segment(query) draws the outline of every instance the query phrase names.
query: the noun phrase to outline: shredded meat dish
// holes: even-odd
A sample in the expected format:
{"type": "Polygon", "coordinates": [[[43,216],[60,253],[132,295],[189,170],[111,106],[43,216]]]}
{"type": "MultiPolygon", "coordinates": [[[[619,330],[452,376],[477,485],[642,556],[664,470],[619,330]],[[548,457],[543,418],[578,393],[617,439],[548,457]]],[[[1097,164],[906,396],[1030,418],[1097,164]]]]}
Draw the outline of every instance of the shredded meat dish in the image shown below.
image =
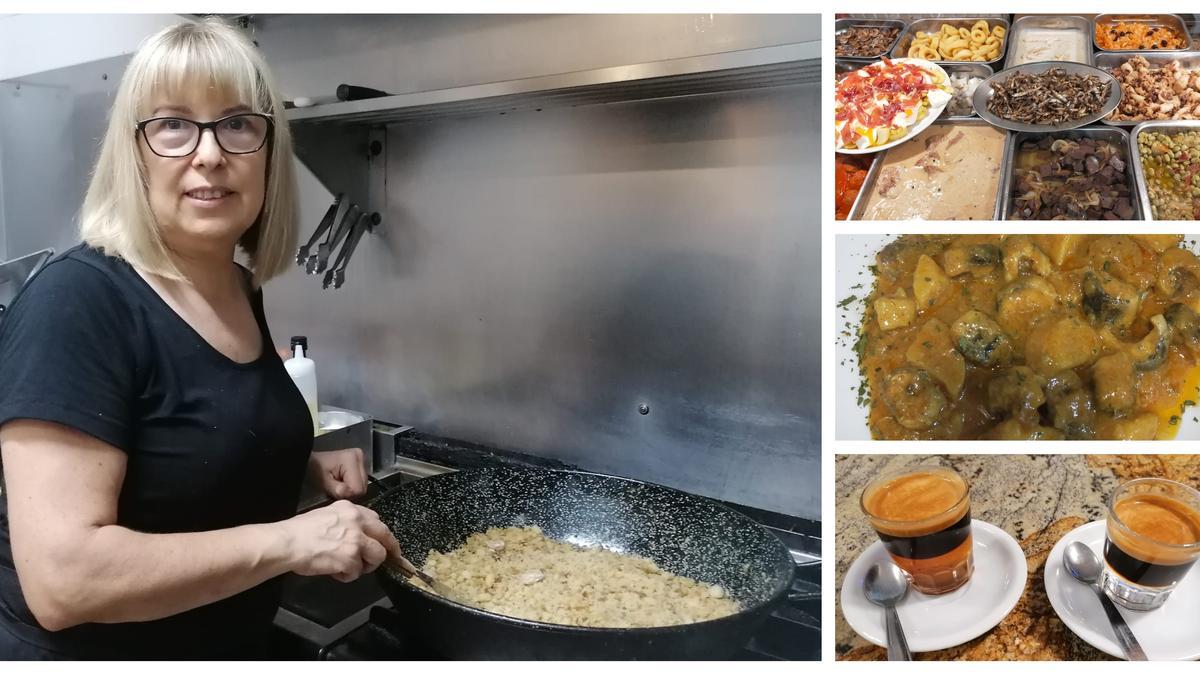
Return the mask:
{"type": "Polygon", "coordinates": [[[1102,82],[1098,76],[1068,73],[1060,68],[1052,68],[1042,73],[1017,72],[1006,79],[993,83],[993,94],[987,104],[988,110],[999,117],[1021,123],[1036,125],[1051,125],[1080,119],[1100,112],[1110,94],[1111,82],[1102,82]]]}
{"type": "Polygon", "coordinates": [[[1173,437],[1186,407],[1195,404],[1200,373],[1200,261],[1178,235],[904,235],[884,247],[876,256],[876,280],[860,329],[859,364],[870,394],[869,426],[873,437],[885,439],[1096,439],[1149,440],[1173,437]]]}
{"type": "MultiPolygon", "coordinates": [[[[583,547],[547,538],[538,527],[500,527],[471,535],[461,547],[446,553],[430,550],[422,570],[444,584],[457,596],[477,607],[503,615],[554,624],[597,627],[648,627],[686,624],[719,618],[739,612],[739,606],[720,586],[707,584],[664,571],[647,558],[591,547],[583,547]]],[[[420,581],[413,581],[429,591],[420,581]]]]}

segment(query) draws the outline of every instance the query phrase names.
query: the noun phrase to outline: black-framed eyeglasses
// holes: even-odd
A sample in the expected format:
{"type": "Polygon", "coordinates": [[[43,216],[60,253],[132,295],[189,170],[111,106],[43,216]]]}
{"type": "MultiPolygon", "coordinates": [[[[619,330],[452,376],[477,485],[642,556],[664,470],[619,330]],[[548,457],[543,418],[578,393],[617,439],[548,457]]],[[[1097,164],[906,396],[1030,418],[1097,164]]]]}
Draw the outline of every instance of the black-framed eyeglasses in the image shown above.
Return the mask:
{"type": "Polygon", "coordinates": [[[258,151],[264,146],[272,131],[274,122],[270,115],[259,113],[240,113],[209,122],[200,122],[178,117],[157,117],[138,122],[136,129],[140,132],[150,148],[156,155],[175,158],[188,156],[197,150],[203,131],[211,129],[219,146],[224,151],[231,154],[250,154],[258,151]]]}

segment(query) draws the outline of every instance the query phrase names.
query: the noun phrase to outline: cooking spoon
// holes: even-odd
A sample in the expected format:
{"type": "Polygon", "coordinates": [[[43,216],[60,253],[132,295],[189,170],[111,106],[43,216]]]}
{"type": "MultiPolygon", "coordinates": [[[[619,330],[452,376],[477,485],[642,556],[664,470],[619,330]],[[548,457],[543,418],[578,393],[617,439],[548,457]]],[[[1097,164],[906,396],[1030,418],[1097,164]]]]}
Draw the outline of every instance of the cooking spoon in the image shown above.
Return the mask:
{"type": "Polygon", "coordinates": [[[1148,660],[1147,656],[1121,614],[1111,600],[1101,588],[1097,582],[1102,569],[1102,564],[1094,552],[1082,542],[1075,541],[1068,546],[1063,557],[1064,565],[1072,577],[1092,588],[1098,596],[1120,645],[1128,660],[1148,660]]]}
{"type": "Polygon", "coordinates": [[[415,576],[429,586],[440,595],[449,598],[454,594],[446,585],[416,567],[402,555],[396,554],[385,561],[384,565],[392,571],[409,580],[415,576]]]}
{"type": "Polygon", "coordinates": [[[890,563],[875,563],[868,571],[864,580],[865,594],[869,601],[885,609],[886,621],[887,652],[889,660],[911,660],[912,658],[895,605],[906,596],[909,584],[908,580],[897,566],[890,563]]]}

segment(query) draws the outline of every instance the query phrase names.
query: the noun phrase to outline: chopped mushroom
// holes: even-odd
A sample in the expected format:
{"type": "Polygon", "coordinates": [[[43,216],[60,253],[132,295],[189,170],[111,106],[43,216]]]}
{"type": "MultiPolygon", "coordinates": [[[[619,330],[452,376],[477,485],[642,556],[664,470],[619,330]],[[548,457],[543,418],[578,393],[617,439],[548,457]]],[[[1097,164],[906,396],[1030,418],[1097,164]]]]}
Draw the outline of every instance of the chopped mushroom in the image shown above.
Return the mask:
{"type": "Polygon", "coordinates": [[[965,378],[965,362],[962,356],[956,351],[952,342],[949,328],[938,319],[930,319],[920,329],[905,354],[906,359],[911,363],[929,372],[943,384],[951,399],[957,399],[962,389],[965,378]]]}
{"type": "Polygon", "coordinates": [[[1152,330],[1142,340],[1129,348],[1129,354],[1133,361],[1135,368],[1140,371],[1148,371],[1156,369],[1165,363],[1172,338],[1172,330],[1162,314],[1151,317],[1152,330]]]}
{"type": "Polygon", "coordinates": [[[938,383],[927,371],[910,366],[904,366],[895,370],[887,376],[884,386],[884,400],[900,425],[908,429],[927,429],[934,425],[946,407],[948,402],[945,394],[938,383]]]}
{"type": "Polygon", "coordinates": [[[970,310],[959,317],[951,327],[951,332],[955,345],[960,353],[969,361],[978,365],[987,366],[1005,363],[1011,360],[1013,353],[1012,344],[995,320],[979,310],[970,310]]]}
{"type": "Polygon", "coordinates": [[[976,278],[980,278],[992,272],[1002,262],[1002,254],[999,247],[991,244],[981,244],[964,247],[956,247],[947,249],[943,255],[943,266],[945,271],[949,276],[954,277],[969,273],[976,278]]]}
{"type": "Polygon", "coordinates": [[[1178,293],[1200,287],[1200,261],[1195,254],[1188,250],[1180,248],[1174,248],[1163,253],[1159,260],[1159,270],[1156,282],[1157,288],[1168,297],[1173,297],[1178,293]]]}
{"type": "Polygon", "coordinates": [[[1088,269],[1084,274],[1082,282],[1082,304],[1084,313],[1094,323],[1112,326],[1119,328],[1127,328],[1133,323],[1140,305],[1140,295],[1136,288],[1105,272],[1098,272],[1088,269]]]}
{"type": "Polygon", "coordinates": [[[1072,370],[1065,370],[1048,379],[1045,387],[1046,399],[1055,428],[1062,430],[1068,440],[1084,440],[1094,438],[1096,431],[1096,419],[1094,402],[1090,390],[1084,386],[1080,377],[1072,370]]]}
{"type": "Polygon", "coordinates": [[[1190,307],[1181,303],[1175,303],[1166,309],[1163,316],[1172,330],[1172,341],[1190,350],[1193,355],[1200,356],[1200,315],[1190,307]]]}
{"type": "Polygon", "coordinates": [[[1012,281],[1026,275],[1037,275],[1043,277],[1049,274],[1052,270],[1052,266],[1048,256],[1036,246],[1028,235],[1015,235],[1005,238],[1002,246],[1006,281],[1012,281]]]}
{"type": "Polygon", "coordinates": [[[1054,310],[1058,303],[1058,291],[1045,279],[1038,276],[1027,276],[1019,279],[1000,290],[997,296],[997,319],[1008,335],[1017,335],[1023,333],[1038,318],[1054,310]]]}
{"type": "Polygon", "coordinates": [[[1027,425],[1036,426],[1039,419],[1038,408],[1045,403],[1045,379],[1026,366],[1017,366],[1005,371],[988,382],[987,389],[988,411],[996,417],[1010,417],[1027,425]]]}

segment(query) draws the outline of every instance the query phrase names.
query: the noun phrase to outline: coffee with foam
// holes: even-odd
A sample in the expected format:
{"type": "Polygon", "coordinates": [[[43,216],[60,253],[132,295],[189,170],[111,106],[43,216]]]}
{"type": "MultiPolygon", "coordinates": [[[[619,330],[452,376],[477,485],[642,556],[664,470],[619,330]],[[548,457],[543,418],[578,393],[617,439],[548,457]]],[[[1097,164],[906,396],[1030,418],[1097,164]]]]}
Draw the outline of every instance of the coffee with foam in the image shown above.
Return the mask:
{"type": "Polygon", "coordinates": [[[863,492],[861,504],[890,556],[907,575],[918,590],[928,594],[946,593],[959,587],[969,579],[973,566],[970,508],[968,485],[955,471],[941,467],[921,467],[909,471],[877,477],[863,492]]]}

